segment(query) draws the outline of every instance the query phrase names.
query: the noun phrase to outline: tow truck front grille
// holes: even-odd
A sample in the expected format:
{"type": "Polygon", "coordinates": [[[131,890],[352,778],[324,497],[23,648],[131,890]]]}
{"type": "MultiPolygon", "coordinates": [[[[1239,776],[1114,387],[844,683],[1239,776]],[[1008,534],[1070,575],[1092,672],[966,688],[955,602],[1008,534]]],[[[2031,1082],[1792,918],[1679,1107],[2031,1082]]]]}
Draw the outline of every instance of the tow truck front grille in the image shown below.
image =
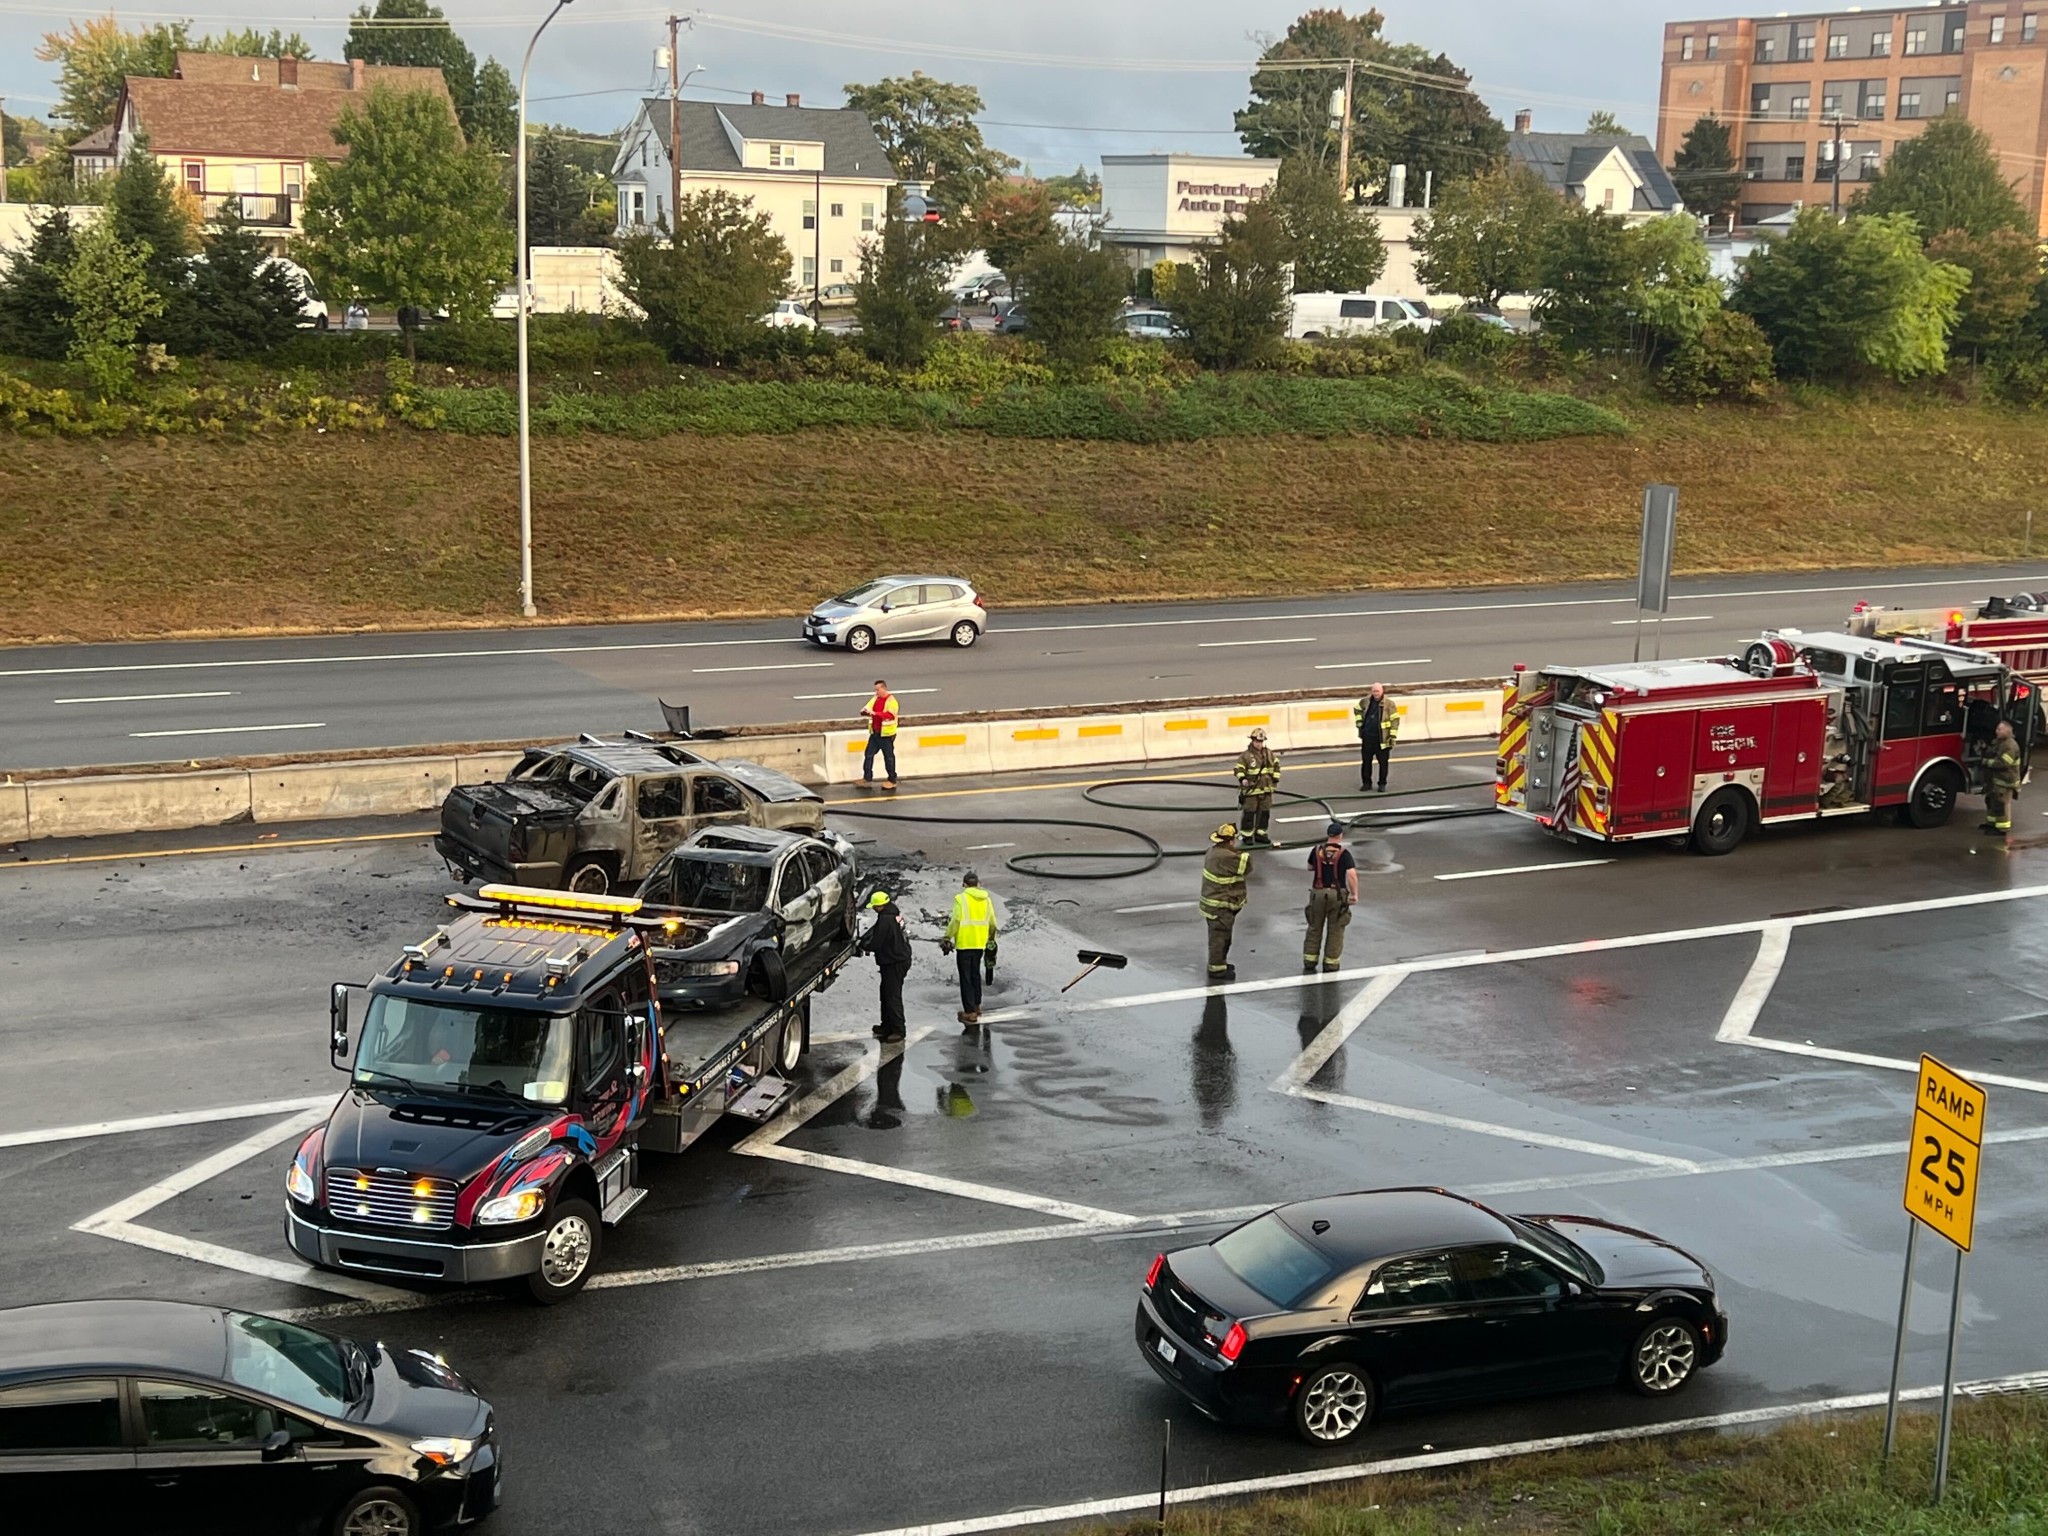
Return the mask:
{"type": "Polygon", "coordinates": [[[332,1214],[343,1219],[421,1230],[444,1230],[452,1226],[458,1187],[453,1181],[438,1179],[417,1179],[404,1174],[385,1171],[334,1168],[326,1172],[328,1207],[332,1214]]]}

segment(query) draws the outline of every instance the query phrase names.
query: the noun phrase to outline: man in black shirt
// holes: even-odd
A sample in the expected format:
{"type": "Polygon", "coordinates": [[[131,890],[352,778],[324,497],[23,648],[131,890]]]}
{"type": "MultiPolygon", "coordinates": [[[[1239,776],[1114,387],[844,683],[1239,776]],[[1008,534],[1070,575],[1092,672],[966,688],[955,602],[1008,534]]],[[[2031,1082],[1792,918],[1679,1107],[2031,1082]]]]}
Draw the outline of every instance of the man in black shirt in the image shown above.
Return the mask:
{"type": "Polygon", "coordinates": [[[1324,839],[1311,850],[1307,862],[1311,875],[1311,887],[1305,912],[1307,928],[1303,952],[1303,971],[1334,971],[1340,969],[1345,930],[1348,926],[1358,890],[1355,858],[1342,844],[1343,824],[1334,820],[1327,825],[1324,839]]]}
{"type": "Polygon", "coordinates": [[[880,1023],[871,1031],[886,1044],[905,1040],[907,1023],[902,991],[911,963],[911,949],[900,911],[886,891],[877,891],[870,897],[869,905],[875,912],[875,921],[857,943],[857,952],[875,956],[880,973],[880,1023]]]}

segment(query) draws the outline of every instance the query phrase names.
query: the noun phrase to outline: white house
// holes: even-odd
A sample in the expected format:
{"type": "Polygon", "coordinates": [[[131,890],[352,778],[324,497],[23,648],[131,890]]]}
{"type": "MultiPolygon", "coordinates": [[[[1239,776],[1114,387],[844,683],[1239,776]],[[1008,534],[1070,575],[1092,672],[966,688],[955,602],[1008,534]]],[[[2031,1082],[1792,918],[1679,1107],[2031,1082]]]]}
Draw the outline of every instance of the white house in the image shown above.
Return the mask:
{"type": "MultiPolygon", "coordinates": [[[[688,100],[675,103],[674,135],[683,197],[718,188],[751,200],[756,211],[766,215],[791,252],[791,286],[800,292],[851,280],[858,267],[858,247],[881,229],[895,173],[867,118],[857,110],[804,108],[794,93],[774,107],[757,91],[749,105],[730,105],[688,100]]],[[[618,201],[618,234],[668,223],[675,177],[670,160],[671,103],[666,97],[647,97],[625,133],[612,173],[618,201]]]]}
{"type": "Polygon", "coordinates": [[[1566,200],[1613,213],[1630,223],[1638,223],[1679,211],[1683,206],[1676,188],[1647,139],[1634,135],[1619,136],[1528,131],[1529,112],[1517,115],[1516,131],[1508,137],[1509,163],[1533,171],[1566,200]]]}

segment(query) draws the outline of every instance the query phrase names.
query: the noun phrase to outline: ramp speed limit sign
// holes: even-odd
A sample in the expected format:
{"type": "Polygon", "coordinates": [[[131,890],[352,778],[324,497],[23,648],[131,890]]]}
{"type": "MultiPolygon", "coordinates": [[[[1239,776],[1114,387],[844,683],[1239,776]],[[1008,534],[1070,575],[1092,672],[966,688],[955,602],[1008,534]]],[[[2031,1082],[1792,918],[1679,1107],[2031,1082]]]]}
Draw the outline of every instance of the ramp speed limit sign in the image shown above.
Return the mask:
{"type": "Polygon", "coordinates": [[[1967,1252],[1972,1246],[1980,1154],[1987,1099],[1985,1092],[1933,1058],[1922,1055],[1904,1191],[1904,1207],[1908,1214],[1967,1252]]]}

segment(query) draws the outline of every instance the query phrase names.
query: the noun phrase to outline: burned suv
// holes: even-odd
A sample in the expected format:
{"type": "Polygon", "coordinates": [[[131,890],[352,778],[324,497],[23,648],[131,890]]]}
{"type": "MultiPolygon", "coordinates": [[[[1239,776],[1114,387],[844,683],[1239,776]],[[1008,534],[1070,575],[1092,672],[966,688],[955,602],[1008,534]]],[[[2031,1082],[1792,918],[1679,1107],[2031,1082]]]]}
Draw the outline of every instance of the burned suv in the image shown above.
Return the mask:
{"type": "Polygon", "coordinates": [[[669,850],[703,827],[725,824],[816,831],[823,826],[823,800],[815,792],[781,772],[742,759],[714,762],[674,743],[641,738],[615,742],[586,736],[573,745],[530,749],[503,782],[457,786],[444,802],[435,849],[458,876],[530,887],[563,887],[581,894],[602,895],[642,879],[669,850]]]}
{"type": "Polygon", "coordinates": [[[658,997],[663,1007],[721,1008],[752,996],[768,1002],[778,1002],[853,938],[857,916],[856,868],[852,846],[839,837],[761,828],[725,826],[703,829],[666,855],[640,885],[641,916],[664,920],[649,940],[658,997]]]}

